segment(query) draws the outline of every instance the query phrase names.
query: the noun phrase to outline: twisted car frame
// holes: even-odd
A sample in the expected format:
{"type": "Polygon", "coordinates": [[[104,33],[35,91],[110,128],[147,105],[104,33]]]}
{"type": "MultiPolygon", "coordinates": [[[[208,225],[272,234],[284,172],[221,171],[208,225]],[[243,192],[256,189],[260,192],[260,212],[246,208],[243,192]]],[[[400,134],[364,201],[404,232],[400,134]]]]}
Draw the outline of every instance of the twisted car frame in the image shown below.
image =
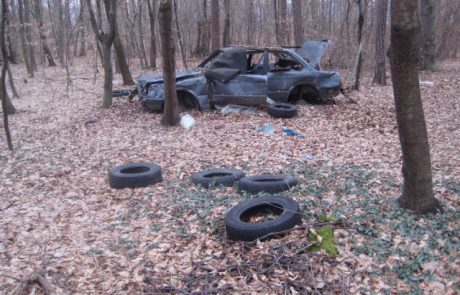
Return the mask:
{"type": "MultiPolygon", "coordinates": [[[[329,43],[326,39],[322,41],[307,41],[301,46],[295,48],[277,47],[256,48],[252,47],[229,47],[216,50],[200,63],[194,70],[176,73],[176,87],[179,104],[184,108],[204,110],[212,108],[216,105],[225,105],[232,104],[248,106],[258,106],[267,104],[268,98],[276,102],[287,102],[294,103],[301,98],[307,101],[325,101],[339,94],[341,84],[341,76],[336,72],[324,71],[319,68],[319,61],[329,43]]],[[[148,109],[154,111],[162,111],[164,102],[164,92],[162,75],[144,74],[139,77],[136,91],[142,104],[148,109]]]]}

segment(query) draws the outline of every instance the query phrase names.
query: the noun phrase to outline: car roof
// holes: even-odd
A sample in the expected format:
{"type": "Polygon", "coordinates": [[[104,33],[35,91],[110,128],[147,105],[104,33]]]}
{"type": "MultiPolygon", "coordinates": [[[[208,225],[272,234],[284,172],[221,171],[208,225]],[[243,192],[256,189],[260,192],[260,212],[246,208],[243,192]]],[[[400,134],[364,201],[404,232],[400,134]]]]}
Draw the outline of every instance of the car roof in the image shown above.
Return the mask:
{"type": "Polygon", "coordinates": [[[266,50],[274,52],[278,51],[279,52],[284,52],[291,51],[290,48],[301,48],[297,46],[288,47],[276,46],[259,47],[243,46],[237,45],[239,46],[230,46],[222,48],[219,49],[222,51],[226,51],[231,49],[238,48],[244,49],[248,52],[262,52],[266,50]]]}

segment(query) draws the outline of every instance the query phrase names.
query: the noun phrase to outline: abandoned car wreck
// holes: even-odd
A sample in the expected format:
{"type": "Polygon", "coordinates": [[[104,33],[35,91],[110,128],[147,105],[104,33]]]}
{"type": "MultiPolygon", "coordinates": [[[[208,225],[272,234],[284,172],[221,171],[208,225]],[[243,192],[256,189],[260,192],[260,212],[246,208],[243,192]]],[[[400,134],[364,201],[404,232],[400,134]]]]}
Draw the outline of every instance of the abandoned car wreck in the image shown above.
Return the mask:
{"type": "MultiPolygon", "coordinates": [[[[247,106],[258,106],[267,104],[267,98],[273,101],[294,103],[301,98],[307,101],[325,101],[339,94],[341,83],[341,77],[337,72],[325,71],[319,69],[319,60],[330,42],[326,41],[306,41],[296,52],[293,48],[281,47],[253,48],[239,47],[229,47],[216,50],[200,63],[194,70],[176,73],[176,87],[179,104],[186,109],[193,109],[206,110],[218,105],[226,105],[233,104],[247,106]]],[[[139,99],[146,108],[153,111],[162,111],[164,100],[163,75],[143,74],[138,79],[137,91],[139,99]]]]}

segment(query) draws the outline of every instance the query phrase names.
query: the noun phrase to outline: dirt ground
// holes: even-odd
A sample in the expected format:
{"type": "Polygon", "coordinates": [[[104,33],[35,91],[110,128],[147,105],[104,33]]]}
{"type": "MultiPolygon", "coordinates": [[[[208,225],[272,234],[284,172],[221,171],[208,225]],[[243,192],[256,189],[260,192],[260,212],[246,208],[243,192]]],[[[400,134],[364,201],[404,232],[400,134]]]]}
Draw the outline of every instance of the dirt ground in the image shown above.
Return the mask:
{"type": "MultiPolygon", "coordinates": [[[[12,68],[21,97],[12,99],[19,112],[9,118],[15,150],[12,154],[7,150],[1,123],[0,164],[0,293],[6,294],[16,287],[20,280],[39,270],[60,294],[137,294],[142,293],[223,294],[372,293],[454,294],[460,291],[459,221],[460,213],[460,102],[458,98],[460,62],[451,61],[442,64],[435,73],[422,73],[420,79],[431,149],[435,194],[442,202],[445,213],[434,216],[418,217],[397,208],[395,201],[399,194],[401,181],[401,156],[391,86],[374,86],[364,79],[361,92],[351,94],[359,105],[349,103],[340,95],[335,105],[301,105],[298,116],[291,119],[273,119],[262,108],[251,114],[222,114],[216,111],[192,112],[197,124],[190,130],[160,125],[160,115],[144,111],[138,102],[128,103],[127,98],[115,98],[113,108],[106,110],[101,108],[102,74],[80,62],[70,69],[71,84],[67,83],[65,70],[60,68],[40,68],[35,78],[28,78],[22,66],[12,68]],[[247,175],[263,173],[289,173],[299,178],[299,185],[284,193],[300,203],[304,224],[314,224],[322,214],[340,219],[333,227],[339,255],[308,251],[311,242],[306,238],[316,231],[310,225],[280,237],[257,243],[232,242],[225,238],[224,213],[240,201],[251,196],[239,194],[235,188],[204,189],[191,184],[189,175],[203,168],[229,167],[243,169],[247,175]],[[107,172],[116,165],[139,161],[155,162],[163,168],[164,182],[145,188],[117,190],[108,187],[107,172]],[[255,130],[269,123],[276,129],[271,137],[255,130]],[[282,135],[284,126],[302,134],[303,138],[282,135]]],[[[37,284],[28,290],[42,292],[37,284]]]]}

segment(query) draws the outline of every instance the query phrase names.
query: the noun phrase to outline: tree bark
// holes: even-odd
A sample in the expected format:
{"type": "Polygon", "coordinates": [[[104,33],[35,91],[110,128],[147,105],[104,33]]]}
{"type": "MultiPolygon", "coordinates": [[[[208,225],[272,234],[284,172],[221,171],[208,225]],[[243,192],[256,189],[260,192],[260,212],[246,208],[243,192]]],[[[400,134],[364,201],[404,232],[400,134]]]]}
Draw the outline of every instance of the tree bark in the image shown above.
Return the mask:
{"type": "Polygon", "coordinates": [[[224,0],[224,10],[225,14],[224,23],[223,33],[222,42],[223,47],[226,47],[230,45],[230,14],[231,10],[230,3],[231,5],[230,0],[224,0]]]}
{"type": "MultiPolygon", "coordinates": [[[[8,78],[10,86],[11,89],[13,93],[13,97],[18,98],[19,98],[19,95],[15,86],[12,74],[11,69],[8,62],[7,68],[8,78]]],[[[12,112],[14,113],[16,111],[12,112]]],[[[13,108],[14,109],[14,105],[13,108]]],[[[12,103],[11,104],[12,106],[12,103]]]]}
{"type": "Polygon", "coordinates": [[[149,52],[150,58],[150,68],[152,69],[156,69],[157,65],[156,64],[157,52],[156,54],[155,28],[156,16],[155,18],[156,10],[156,5],[157,1],[155,0],[147,0],[149,14],[150,26],[150,48],[149,52]]]}
{"type": "Polygon", "coordinates": [[[386,85],[386,73],[385,66],[386,62],[385,49],[385,44],[386,24],[387,14],[388,0],[377,0],[376,14],[375,17],[376,21],[375,26],[375,67],[374,72],[373,83],[382,85],[386,85]]]}
{"type": "MultiPolygon", "coordinates": [[[[6,27],[5,31],[7,44],[8,50],[8,58],[10,63],[13,64],[17,64],[17,55],[16,51],[15,46],[14,46],[10,36],[11,32],[13,29],[11,28],[9,18],[6,21],[6,27]]],[[[9,10],[8,13],[9,14],[10,14],[9,10]]]]}
{"type": "Polygon", "coordinates": [[[33,69],[35,72],[37,69],[37,64],[35,59],[34,50],[32,43],[31,25],[30,14],[30,10],[29,1],[24,1],[24,17],[26,25],[25,29],[26,37],[29,49],[28,51],[29,53],[30,62],[33,69]]]}
{"type": "Polygon", "coordinates": [[[435,19],[436,1],[434,0],[420,0],[420,9],[421,31],[421,70],[435,70],[436,64],[436,23],[435,19]]]}
{"type": "Polygon", "coordinates": [[[114,46],[116,54],[118,64],[122,77],[124,86],[125,85],[133,85],[135,84],[130,71],[129,66],[126,59],[123,47],[120,36],[117,28],[116,27],[116,31],[114,41],[114,46]]]}
{"type": "Polygon", "coordinates": [[[163,69],[164,91],[164,107],[162,119],[162,123],[169,126],[177,125],[179,117],[178,110],[178,103],[176,91],[175,70],[175,48],[172,33],[172,5],[171,0],[161,0],[159,9],[160,13],[159,19],[160,27],[161,50],[163,62],[162,63],[163,69]]]}
{"type": "Polygon", "coordinates": [[[186,70],[188,68],[183,43],[181,31],[179,24],[177,12],[177,1],[175,0],[173,0],[173,4],[175,24],[177,33],[177,36],[181,52],[181,53],[183,64],[186,70]]]}
{"type": "Polygon", "coordinates": [[[360,79],[362,67],[363,60],[362,53],[363,43],[362,36],[362,32],[364,24],[364,16],[362,4],[362,0],[355,0],[356,5],[357,3],[358,9],[358,30],[357,34],[358,48],[356,56],[355,75],[354,85],[353,85],[352,89],[359,91],[360,85],[360,79]]]}
{"type": "Polygon", "coordinates": [[[48,61],[48,65],[51,66],[56,66],[56,64],[47,43],[47,39],[45,33],[44,34],[43,24],[42,9],[41,5],[42,5],[41,1],[37,0],[34,0],[35,10],[35,18],[38,24],[38,28],[39,34],[40,39],[43,50],[48,61]]]}
{"type": "Polygon", "coordinates": [[[143,28],[142,19],[142,15],[143,7],[142,9],[143,2],[139,2],[139,8],[138,6],[139,12],[139,14],[137,19],[138,21],[139,41],[139,49],[141,57],[143,61],[142,63],[144,68],[148,67],[147,55],[145,49],[144,43],[143,28]]]}
{"type": "Polygon", "coordinates": [[[19,0],[18,3],[19,9],[20,31],[20,35],[22,48],[24,59],[29,77],[34,77],[34,71],[30,60],[29,47],[27,43],[25,27],[24,15],[23,6],[23,0],[19,0]]]}
{"type": "Polygon", "coordinates": [[[303,27],[302,6],[302,0],[293,0],[292,3],[293,18],[294,38],[295,45],[302,45],[304,37],[303,38],[304,32],[303,27]]]}
{"type": "Polygon", "coordinates": [[[420,91],[418,70],[420,58],[418,53],[420,49],[420,31],[417,2],[412,0],[391,1],[391,47],[389,53],[398,128],[403,158],[402,172],[404,179],[402,195],[398,200],[400,206],[420,213],[435,212],[441,208],[439,202],[434,196],[433,189],[430,152],[428,139],[420,91]]]}
{"type": "Polygon", "coordinates": [[[248,7],[247,6],[246,16],[248,24],[247,25],[246,30],[247,28],[246,37],[246,45],[256,45],[255,39],[254,37],[255,33],[256,21],[256,16],[255,11],[254,0],[246,0],[248,7]]]}
{"type": "Polygon", "coordinates": [[[0,34],[0,45],[3,58],[3,62],[2,66],[0,88],[1,102],[3,113],[3,123],[6,136],[7,144],[9,150],[12,151],[13,147],[10,129],[9,130],[9,125],[8,116],[10,113],[7,107],[6,77],[6,73],[8,65],[7,51],[5,41],[5,29],[8,17],[8,13],[7,0],[2,0],[2,14],[0,34]]]}
{"type": "Polygon", "coordinates": [[[211,0],[211,49],[214,50],[220,48],[220,13],[219,0],[211,0]]]}
{"type": "Polygon", "coordinates": [[[110,108],[112,104],[112,90],[113,70],[111,56],[111,49],[115,36],[117,23],[115,18],[117,17],[116,8],[117,0],[104,0],[106,15],[109,25],[108,32],[103,32],[101,28],[102,19],[100,13],[100,8],[98,11],[99,27],[91,4],[91,0],[86,0],[90,17],[91,25],[94,33],[97,39],[102,45],[102,55],[104,71],[104,89],[102,106],[105,108],[110,108]]]}

